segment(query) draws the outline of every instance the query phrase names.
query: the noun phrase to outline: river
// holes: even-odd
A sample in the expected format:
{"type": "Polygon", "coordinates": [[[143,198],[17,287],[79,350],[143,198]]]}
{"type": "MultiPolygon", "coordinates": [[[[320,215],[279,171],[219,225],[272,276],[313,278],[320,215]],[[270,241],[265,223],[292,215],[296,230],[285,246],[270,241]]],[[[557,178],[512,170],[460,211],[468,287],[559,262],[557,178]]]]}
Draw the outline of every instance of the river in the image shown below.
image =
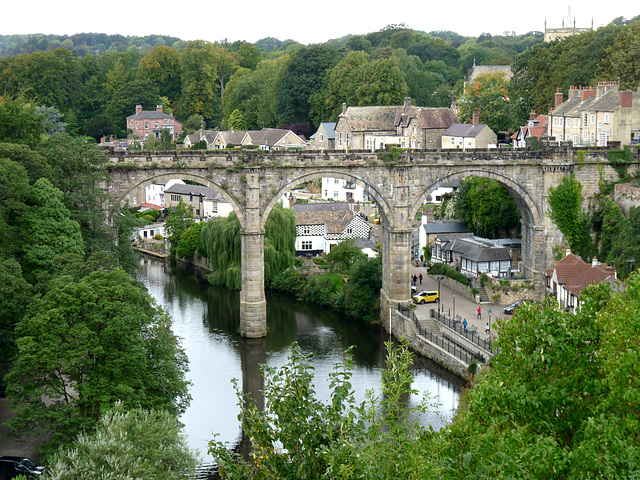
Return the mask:
{"type": "MultiPolygon", "coordinates": [[[[323,400],[329,400],[328,373],[343,360],[345,350],[354,344],[354,366],[352,382],[358,401],[364,400],[366,390],[380,391],[381,367],[384,363],[386,334],[380,327],[347,320],[335,312],[299,302],[287,296],[267,291],[267,321],[268,335],[265,339],[249,340],[239,336],[239,293],[210,285],[200,270],[145,256],[140,259],[138,277],[146,286],[150,293],[172,318],[172,329],[179,338],[190,362],[188,376],[191,383],[192,402],[181,418],[190,447],[198,450],[206,463],[213,462],[207,453],[207,443],[216,433],[218,439],[229,443],[233,449],[241,440],[238,400],[231,381],[236,378],[245,392],[257,393],[262,387],[259,364],[277,367],[286,363],[293,342],[297,342],[304,354],[313,354],[314,384],[318,397],[323,400]]],[[[457,405],[462,381],[431,361],[418,356],[414,361],[412,387],[422,394],[430,394],[430,403],[438,402],[421,421],[438,429],[448,421],[457,405]]],[[[409,402],[416,404],[421,398],[414,398],[409,402]]]]}

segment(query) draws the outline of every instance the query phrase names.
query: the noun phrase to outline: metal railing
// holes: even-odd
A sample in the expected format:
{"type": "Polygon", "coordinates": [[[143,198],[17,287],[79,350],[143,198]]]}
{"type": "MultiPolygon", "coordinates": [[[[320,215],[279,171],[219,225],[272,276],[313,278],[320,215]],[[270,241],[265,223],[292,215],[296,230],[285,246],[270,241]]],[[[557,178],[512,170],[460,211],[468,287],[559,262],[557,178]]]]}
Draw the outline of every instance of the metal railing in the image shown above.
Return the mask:
{"type": "Polygon", "coordinates": [[[440,313],[432,309],[431,312],[431,317],[450,328],[460,335],[466,338],[467,340],[481,348],[493,354],[499,353],[499,350],[492,347],[492,342],[485,340],[478,335],[476,330],[469,328],[465,331],[462,323],[463,319],[452,318],[447,316],[446,314],[440,313]]]}
{"type": "Polygon", "coordinates": [[[417,330],[420,335],[434,344],[444,351],[448,352],[468,365],[470,364],[472,360],[481,360],[480,356],[471,354],[457,345],[449,341],[444,338],[434,334],[427,329],[423,328],[413,310],[410,310],[408,307],[398,304],[398,311],[405,316],[414,321],[417,330]]]}

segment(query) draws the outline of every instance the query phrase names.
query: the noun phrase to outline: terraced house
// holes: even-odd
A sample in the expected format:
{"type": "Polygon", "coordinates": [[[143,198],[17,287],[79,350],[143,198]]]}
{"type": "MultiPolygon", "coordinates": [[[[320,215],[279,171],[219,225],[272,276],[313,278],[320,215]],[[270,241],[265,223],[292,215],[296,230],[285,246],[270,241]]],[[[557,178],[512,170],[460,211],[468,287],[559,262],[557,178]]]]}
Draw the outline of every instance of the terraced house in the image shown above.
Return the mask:
{"type": "Polygon", "coordinates": [[[573,145],[582,146],[620,146],[627,145],[634,139],[640,136],[640,90],[635,92],[630,90],[620,91],[617,82],[599,82],[597,87],[581,87],[571,86],[568,95],[568,99],[564,100],[563,93],[558,89],[555,95],[555,106],[549,113],[549,135],[560,141],[571,141],[573,145]]]}

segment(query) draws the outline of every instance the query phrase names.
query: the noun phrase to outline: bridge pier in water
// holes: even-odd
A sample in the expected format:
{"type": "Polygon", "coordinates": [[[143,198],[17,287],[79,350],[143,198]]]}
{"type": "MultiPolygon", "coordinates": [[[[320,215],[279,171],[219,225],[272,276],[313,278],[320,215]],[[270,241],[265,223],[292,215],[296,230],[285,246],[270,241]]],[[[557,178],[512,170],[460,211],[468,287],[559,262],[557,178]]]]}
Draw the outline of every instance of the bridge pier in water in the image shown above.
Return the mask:
{"type": "Polygon", "coordinates": [[[240,325],[241,335],[248,338],[260,338],[266,336],[267,332],[266,325],[266,301],[264,287],[264,232],[242,232],[241,236],[242,256],[241,268],[242,274],[242,285],[240,293],[240,325]]]}
{"type": "Polygon", "coordinates": [[[398,304],[409,304],[411,297],[410,283],[411,261],[411,229],[393,229],[385,226],[383,233],[385,241],[382,249],[383,261],[382,284],[380,295],[381,320],[384,326],[391,332],[389,322],[392,315],[391,311],[396,308],[398,304]]]}

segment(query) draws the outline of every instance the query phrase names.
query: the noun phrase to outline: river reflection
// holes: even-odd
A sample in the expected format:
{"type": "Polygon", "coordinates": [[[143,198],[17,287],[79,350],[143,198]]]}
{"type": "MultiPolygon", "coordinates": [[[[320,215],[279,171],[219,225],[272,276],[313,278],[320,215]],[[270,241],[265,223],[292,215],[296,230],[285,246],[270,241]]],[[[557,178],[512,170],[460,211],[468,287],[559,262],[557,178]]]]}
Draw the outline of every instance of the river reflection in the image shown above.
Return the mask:
{"type": "MultiPolygon", "coordinates": [[[[147,286],[150,293],[172,318],[172,329],[180,338],[190,363],[189,379],[192,383],[190,406],[181,418],[191,447],[200,451],[206,462],[213,460],[206,454],[208,441],[217,433],[219,439],[237,446],[241,439],[238,402],[231,380],[237,377],[245,392],[251,392],[259,405],[263,403],[258,394],[262,387],[259,364],[278,367],[286,363],[292,342],[297,342],[304,353],[312,353],[315,372],[315,387],[319,399],[329,401],[328,373],[344,359],[344,350],[355,344],[352,384],[358,401],[364,400],[366,390],[380,391],[380,372],[385,357],[383,333],[380,328],[346,320],[335,312],[297,302],[289,297],[267,291],[267,321],[268,335],[265,339],[249,340],[239,336],[239,293],[210,285],[199,270],[148,257],[142,257],[137,277],[147,286]]],[[[416,357],[412,371],[414,378],[413,388],[422,393],[429,392],[439,404],[422,421],[438,429],[450,418],[457,404],[461,380],[428,360],[416,357]]],[[[414,404],[420,400],[414,397],[409,403],[414,404]]]]}

